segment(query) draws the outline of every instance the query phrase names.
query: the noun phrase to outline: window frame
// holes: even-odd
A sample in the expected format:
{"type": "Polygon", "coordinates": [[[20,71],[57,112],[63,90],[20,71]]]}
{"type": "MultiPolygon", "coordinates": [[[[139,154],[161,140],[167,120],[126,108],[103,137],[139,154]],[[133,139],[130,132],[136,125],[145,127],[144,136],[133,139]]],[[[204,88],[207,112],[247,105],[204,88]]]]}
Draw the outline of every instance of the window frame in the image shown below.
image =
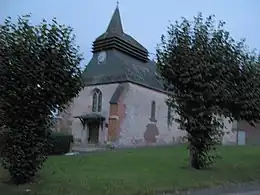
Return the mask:
{"type": "Polygon", "coordinates": [[[102,110],[102,93],[100,89],[96,88],[93,90],[92,97],[92,112],[101,112],[102,110]]]}

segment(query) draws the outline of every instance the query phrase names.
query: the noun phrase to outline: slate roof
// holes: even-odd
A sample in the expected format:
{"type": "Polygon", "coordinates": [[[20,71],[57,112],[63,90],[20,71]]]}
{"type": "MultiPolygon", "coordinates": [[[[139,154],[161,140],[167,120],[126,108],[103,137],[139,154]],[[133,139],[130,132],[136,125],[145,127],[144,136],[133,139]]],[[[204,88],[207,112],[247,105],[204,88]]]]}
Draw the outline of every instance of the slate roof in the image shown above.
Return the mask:
{"type": "Polygon", "coordinates": [[[130,36],[124,33],[122,25],[119,10],[117,6],[111,20],[105,33],[100,36],[94,41],[93,46],[93,56],[89,63],[86,67],[83,73],[83,78],[86,85],[93,85],[115,83],[131,82],[156,90],[163,91],[163,85],[161,81],[156,73],[156,64],[152,61],[148,59],[148,53],[147,49],[130,36]],[[106,59],[103,63],[98,63],[98,55],[100,51],[106,51],[106,59]]]}

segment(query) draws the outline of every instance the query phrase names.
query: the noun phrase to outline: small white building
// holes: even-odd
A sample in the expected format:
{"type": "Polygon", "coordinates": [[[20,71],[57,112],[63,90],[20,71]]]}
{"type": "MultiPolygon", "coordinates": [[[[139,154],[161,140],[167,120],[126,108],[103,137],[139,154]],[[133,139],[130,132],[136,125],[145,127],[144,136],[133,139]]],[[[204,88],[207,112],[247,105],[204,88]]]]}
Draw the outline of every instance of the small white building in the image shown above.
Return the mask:
{"type": "MultiPolygon", "coordinates": [[[[93,43],[93,56],[83,73],[85,87],[71,104],[65,112],[61,113],[61,119],[58,126],[63,131],[70,131],[74,136],[75,142],[85,147],[89,147],[97,144],[100,145],[104,144],[108,141],[112,141],[119,146],[131,146],[151,144],[160,144],[181,143],[186,133],[178,129],[179,125],[170,119],[175,113],[166,104],[167,95],[164,90],[163,86],[156,73],[156,64],[148,58],[148,51],[132,37],[123,31],[119,10],[117,6],[105,33],[98,37],[93,43]]],[[[223,139],[223,143],[236,143],[236,133],[231,131],[232,124],[225,120],[226,127],[228,132],[223,139]]]]}

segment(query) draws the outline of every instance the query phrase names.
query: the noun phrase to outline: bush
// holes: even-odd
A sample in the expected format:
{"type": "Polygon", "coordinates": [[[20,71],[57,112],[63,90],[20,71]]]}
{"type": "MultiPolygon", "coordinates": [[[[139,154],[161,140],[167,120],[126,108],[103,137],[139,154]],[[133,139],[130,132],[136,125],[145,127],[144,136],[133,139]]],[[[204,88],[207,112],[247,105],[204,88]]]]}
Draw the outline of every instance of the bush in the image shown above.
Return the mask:
{"type": "Polygon", "coordinates": [[[5,145],[5,141],[8,135],[8,133],[7,129],[3,128],[5,127],[0,127],[0,157],[2,157],[3,150],[5,145]]]}
{"type": "Polygon", "coordinates": [[[71,145],[73,142],[73,135],[65,133],[57,132],[52,132],[50,138],[50,144],[52,145],[51,150],[49,153],[51,155],[58,155],[68,153],[70,149],[71,145]]]}
{"type": "Polygon", "coordinates": [[[32,25],[30,15],[18,17],[17,22],[13,23],[13,19],[8,17],[0,24],[0,67],[1,71],[0,116],[0,127],[4,125],[10,129],[4,145],[3,155],[4,157],[1,161],[3,168],[9,171],[12,181],[17,184],[23,184],[32,181],[34,176],[42,167],[49,154],[50,149],[49,134],[46,134],[47,129],[51,128],[52,111],[57,108],[61,110],[65,109],[68,103],[75,98],[84,87],[80,65],[83,55],[79,53],[79,48],[75,43],[75,39],[72,28],[66,26],[58,23],[54,17],[50,24],[45,20],[41,20],[40,24],[32,25]]]}

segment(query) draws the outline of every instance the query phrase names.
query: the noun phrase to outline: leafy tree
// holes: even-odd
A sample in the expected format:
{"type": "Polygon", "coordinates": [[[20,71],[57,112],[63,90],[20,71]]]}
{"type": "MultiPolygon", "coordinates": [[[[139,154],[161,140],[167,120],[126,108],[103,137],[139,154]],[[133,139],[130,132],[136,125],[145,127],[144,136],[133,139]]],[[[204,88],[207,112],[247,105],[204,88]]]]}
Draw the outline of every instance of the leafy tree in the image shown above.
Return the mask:
{"type": "Polygon", "coordinates": [[[216,156],[212,151],[216,150],[215,146],[221,142],[224,133],[223,118],[225,117],[238,120],[255,121],[260,118],[260,91],[259,70],[255,56],[246,49],[244,41],[238,42],[234,41],[226,30],[224,30],[224,22],[216,23],[213,15],[203,19],[201,12],[198,16],[194,17],[194,21],[189,21],[184,18],[179,22],[170,25],[168,29],[167,34],[162,36],[161,43],[158,47],[156,59],[159,71],[165,84],[165,90],[171,92],[167,102],[170,106],[174,107],[179,117],[175,120],[180,124],[180,128],[187,131],[190,155],[190,163],[193,168],[200,169],[209,166],[213,163],[216,156]]]}
{"type": "Polygon", "coordinates": [[[1,126],[8,128],[8,132],[3,151],[3,159],[2,163],[4,168],[8,169],[14,182],[18,184],[25,183],[32,179],[36,172],[42,167],[43,163],[47,158],[48,141],[51,118],[51,111],[57,107],[61,109],[78,94],[82,87],[81,74],[79,66],[82,56],[79,52],[78,48],[75,44],[75,37],[72,33],[72,29],[63,25],[59,25],[55,19],[49,24],[44,20],[38,25],[33,26],[30,22],[30,15],[18,17],[17,24],[12,23],[11,18],[7,18],[0,28],[0,74],[1,82],[0,86],[1,92],[0,94],[1,126]]]}

